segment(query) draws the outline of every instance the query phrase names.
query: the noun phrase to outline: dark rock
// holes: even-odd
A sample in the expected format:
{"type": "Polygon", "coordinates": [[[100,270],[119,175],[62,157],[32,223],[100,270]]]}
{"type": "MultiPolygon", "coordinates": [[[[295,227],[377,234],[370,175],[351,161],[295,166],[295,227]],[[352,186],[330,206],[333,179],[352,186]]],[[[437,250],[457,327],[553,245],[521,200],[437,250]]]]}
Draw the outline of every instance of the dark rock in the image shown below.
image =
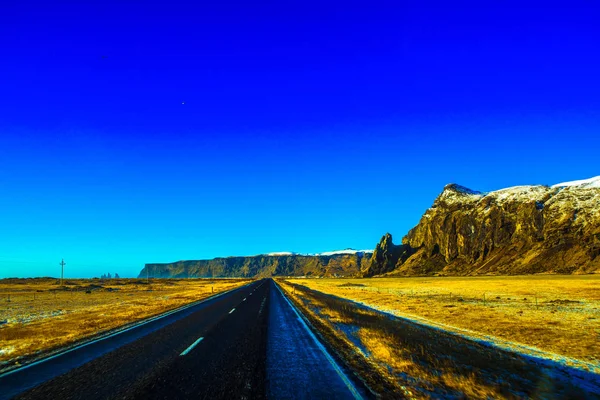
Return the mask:
{"type": "Polygon", "coordinates": [[[403,262],[410,257],[414,251],[409,245],[394,245],[392,241],[392,236],[390,233],[386,233],[377,245],[369,263],[366,268],[362,270],[362,276],[367,277],[383,274],[394,270],[397,263],[399,262],[403,262]]]}
{"type": "MultiPolygon", "coordinates": [[[[577,187],[555,188],[544,186],[526,186],[511,188],[489,193],[476,192],[457,185],[448,185],[422,217],[418,225],[409,231],[402,242],[410,256],[406,258],[398,257],[393,271],[393,275],[478,275],[482,274],[587,273],[600,272],[600,188],[581,188],[577,187]]],[[[390,240],[382,241],[378,249],[384,247],[389,250],[374,253],[370,268],[374,275],[388,273],[396,256],[386,257],[378,253],[390,254],[390,249],[395,249],[390,240]]]]}
{"type": "Polygon", "coordinates": [[[217,258],[209,260],[193,260],[162,264],[146,264],[144,268],[137,278],[144,278],[148,275],[153,278],[238,277],[300,276],[322,277],[344,277],[359,276],[362,269],[366,269],[370,261],[370,253],[358,252],[354,254],[313,255],[263,255],[240,257],[217,258]]]}

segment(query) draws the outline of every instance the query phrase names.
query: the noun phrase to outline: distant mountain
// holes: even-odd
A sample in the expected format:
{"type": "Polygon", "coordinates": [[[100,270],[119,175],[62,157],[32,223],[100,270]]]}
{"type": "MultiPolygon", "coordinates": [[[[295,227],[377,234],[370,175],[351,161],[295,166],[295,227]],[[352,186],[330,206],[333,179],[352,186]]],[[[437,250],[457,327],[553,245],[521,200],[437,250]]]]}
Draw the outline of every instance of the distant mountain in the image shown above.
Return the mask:
{"type": "Polygon", "coordinates": [[[146,264],[138,276],[142,278],[147,276],[154,277],[184,278],[191,277],[256,277],[279,276],[322,276],[326,277],[345,276],[359,276],[362,269],[366,269],[372,252],[371,250],[359,250],[348,249],[338,251],[309,255],[299,254],[288,252],[280,252],[251,256],[216,258],[208,260],[192,260],[169,263],[162,263],[146,264]]]}
{"type": "Polygon", "coordinates": [[[446,275],[511,274],[546,273],[600,273],[600,177],[590,179],[563,183],[551,186],[519,186],[487,193],[477,192],[456,184],[447,185],[431,207],[423,215],[418,225],[408,232],[400,245],[393,244],[391,235],[384,236],[376,248],[370,263],[361,271],[364,276],[388,274],[395,275],[446,275]]]}
{"type": "Polygon", "coordinates": [[[377,245],[374,251],[349,249],[315,254],[301,254],[290,252],[278,252],[246,257],[231,257],[146,265],[139,276],[166,277],[209,277],[332,276],[429,275],[459,275],[553,273],[600,273],[600,177],[564,183],[551,186],[520,186],[484,193],[455,184],[447,185],[421,219],[418,225],[411,229],[399,245],[393,244],[391,234],[386,234],[377,245]]]}

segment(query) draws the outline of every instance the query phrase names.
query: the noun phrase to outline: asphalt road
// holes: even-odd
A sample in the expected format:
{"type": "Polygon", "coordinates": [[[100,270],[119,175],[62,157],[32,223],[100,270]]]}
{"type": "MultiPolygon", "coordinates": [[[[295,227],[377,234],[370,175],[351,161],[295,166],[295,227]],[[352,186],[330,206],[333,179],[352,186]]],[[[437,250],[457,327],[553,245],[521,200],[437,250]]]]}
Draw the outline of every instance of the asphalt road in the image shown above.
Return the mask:
{"type": "Polygon", "coordinates": [[[57,398],[66,399],[165,399],[169,398],[220,399],[259,399],[264,398],[285,399],[322,398],[337,399],[365,397],[365,390],[346,373],[316,338],[294,308],[271,280],[262,280],[119,334],[90,344],[5,376],[0,376],[0,398],[39,399],[57,398]]]}

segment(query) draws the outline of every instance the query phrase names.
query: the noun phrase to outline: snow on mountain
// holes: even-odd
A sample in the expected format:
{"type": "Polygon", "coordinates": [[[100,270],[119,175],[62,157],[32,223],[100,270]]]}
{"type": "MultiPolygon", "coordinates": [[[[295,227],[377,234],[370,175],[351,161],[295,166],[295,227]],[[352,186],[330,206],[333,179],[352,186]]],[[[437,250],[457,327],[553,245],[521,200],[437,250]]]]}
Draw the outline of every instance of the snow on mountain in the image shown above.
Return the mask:
{"type": "Polygon", "coordinates": [[[367,253],[373,253],[373,250],[362,250],[347,249],[343,250],[333,251],[328,252],[324,252],[315,254],[315,255],[320,256],[328,256],[340,254],[346,254],[367,253]]]}
{"type": "Polygon", "coordinates": [[[327,252],[317,253],[308,253],[284,252],[274,252],[263,254],[261,255],[270,256],[290,256],[294,255],[307,256],[329,256],[341,254],[346,254],[369,253],[373,253],[373,250],[363,250],[346,249],[342,250],[332,251],[327,252]]]}
{"type": "Polygon", "coordinates": [[[592,178],[583,180],[578,180],[569,182],[565,182],[554,185],[551,187],[553,188],[570,187],[577,186],[581,188],[600,188],[600,175],[592,178]]]}
{"type": "Polygon", "coordinates": [[[535,200],[545,193],[550,189],[558,189],[568,187],[573,187],[579,189],[600,188],[600,176],[588,179],[561,183],[552,186],[538,185],[526,185],[510,187],[488,192],[483,192],[475,191],[460,185],[454,184],[447,184],[439,198],[447,202],[477,201],[482,198],[490,196],[500,201],[513,200],[535,200]]]}
{"type": "Polygon", "coordinates": [[[536,200],[546,192],[548,191],[548,187],[540,185],[534,186],[519,186],[511,187],[499,190],[486,193],[486,196],[491,196],[495,197],[498,201],[513,200],[536,200]]]}
{"type": "Polygon", "coordinates": [[[466,187],[456,184],[449,184],[444,187],[444,192],[448,191],[467,195],[480,195],[484,194],[484,193],[477,191],[472,190],[466,187]]]}

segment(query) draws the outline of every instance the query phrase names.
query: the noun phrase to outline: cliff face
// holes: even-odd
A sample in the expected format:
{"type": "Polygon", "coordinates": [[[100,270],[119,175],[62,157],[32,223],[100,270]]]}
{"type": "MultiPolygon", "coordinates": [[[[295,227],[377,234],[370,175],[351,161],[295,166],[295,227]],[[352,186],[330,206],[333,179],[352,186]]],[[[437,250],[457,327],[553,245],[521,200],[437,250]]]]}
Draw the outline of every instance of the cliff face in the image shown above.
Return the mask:
{"type": "Polygon", "coordinates": [[[280,276],[323,276],[327,277],[344,276],[358,276],[361,269],[366,269],[370,259],[370,253],[359,251],[354,253],[346,254],[315,255],[313,256],[292,254],[286,255],[260,255],[256,256],[217,258],[209,260],[195,260],[161,264],[146,264],[138,276],[143,279],[147,274],[151,277],[176,278],[201,277],[257,277],[280,276]]]}
{"type": "Polygon", "coordinates": [[[398,262],[403,262],[415,252],[409,245],[394,245],[392,241],[392,234],[386,233],[377,245],[369,263],[365,263],[364,267],[361,271],[361,275],[364,277],[369,277],[382,274],[393,270],[398,262]]]}
{"type": "Polygon", "coordinates": [[[426,211],[417,225],[402,240],[402,247],[391,244],[391,236],[383,238],[372,257],[372,261],[363,274],[368,276],[389,273],[393,275],[422,275],[441,274],[456,275],[550,273],[581,273],[600,272],[600,178],[552,186],[521,186],[488,193],[480,193],[454,184],[446,186],[431,208],[426,211]]]}
{"type": "Polygon", "coordinates": [[[242,257],[217,258],[210,260],[186,261],[164,264],[147,264],[138,276],[145,277],[147,273],[152,277],[255,277],[278,276],[322,276],[431,275],[525,274],[532,273],[600,273],[600,176],[589,180],[566,183],[552,186],[520,186],[487,193],[477,192],[455,184],[447,185],[419,222],[402,240],[402,244],[394,245],[390,234],[384,235],[372,255],[368,252],[336,252],[317,255],[277,254],[242,257]]]}

